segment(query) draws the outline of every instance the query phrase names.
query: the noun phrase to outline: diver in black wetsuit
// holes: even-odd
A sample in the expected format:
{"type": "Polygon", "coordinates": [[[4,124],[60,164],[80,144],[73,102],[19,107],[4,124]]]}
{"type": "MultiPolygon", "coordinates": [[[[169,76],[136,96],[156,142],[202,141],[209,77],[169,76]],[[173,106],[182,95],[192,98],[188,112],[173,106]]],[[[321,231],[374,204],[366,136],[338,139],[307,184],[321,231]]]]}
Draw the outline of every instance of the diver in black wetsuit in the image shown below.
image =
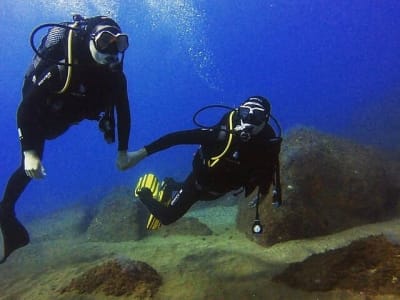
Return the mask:
{"type": "Polygon", "coordinates": [[[175,145],[184,144],[198,144],[202,147],[196,152],[193,162],[193,170],[181,185],[170,178],[164,180],[168,191],[174,190],[178,191],[168,207],[154,199],[150,190],[144,187],[137,193],[150,212],[164,225],[170,224],[183,216],[194,203],[200,200],[214,200],[229,192],[244,187],[246,197],[258,186],[258,195],[257,202],[268,194],[271,184],[275,183],[275,192],[279,193],[276,198],[276,204],[280,205],[279,166],[279,157],[281,138],[276,135],[273,129],[268,123],[270,115],[270,104],[263,96],[254,96],[249,98],[236,109],[224,115],[218,125],[208,129],[198,129],[176,132],[164,136],[132,154],[131,167],[147,156],[175,145]]]}
{"type": "Polygon", "coordinates": [[[42,162],[45,140],[53,139],[61,135],[72,125],[77,124],[84,119],[97,120],[107,142],[115,142],[115,129],[114,110],[116,110],[117,118],[118,144],[117,167],[123,171],[130,162],[130,156],[127,152],[130,130],[130,110],[128,98],[126,77],[123,71],[123,55],[128,46],[128,36],[122,33],[118,24],[110,18],[101,16],[86,19],[76,14],[72,23],[48,24],[42,25],[51,27],[37,50],[33,45],[36,54],[31,65],[26,74],[22,90],[22,99],[17,112],[17,124],[22,153],[21,164],[9,180],[0,207],[0,223],[4,244],[4,253],[0,260],[1,264],[15,250],[29,243],[29,234],[15,216],[15,205],[20,195],[31,180],[42,178],[46,175],[42,162]]]}

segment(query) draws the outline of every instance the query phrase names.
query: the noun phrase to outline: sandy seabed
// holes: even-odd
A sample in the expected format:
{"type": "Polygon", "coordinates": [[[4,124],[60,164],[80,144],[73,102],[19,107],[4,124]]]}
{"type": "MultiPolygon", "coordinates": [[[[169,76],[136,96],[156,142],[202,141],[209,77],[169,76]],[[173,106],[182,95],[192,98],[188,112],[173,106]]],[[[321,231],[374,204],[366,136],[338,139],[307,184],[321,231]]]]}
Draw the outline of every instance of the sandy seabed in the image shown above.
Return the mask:
{"type": "Polygon", "coordinates": [[[90,242],[85,238],[52,240],[35,242],[15,252],[6,263],[0,266],[0,299],[14,300],[77,299],[136,299],[131,296],[114,297],[101,294],[81,295],[74,293],[61,294],[60,289],[67,285],[70,281],[92,267],[112,257],[124,257],[145,262],[157,270],[163,279],[163,283],[153,299],[328,299],[399,299],[399,297],[390,295],[373,296],[351,291],[336,290],[327,292],[308,292],[270,281],[273,276],[283,271],[290,263],[302,261],[311,255],[342,247],[360,238],[383,233],[392,240],[400,241],[400,219],[357,227],[332,235],[306,240],[297,240],[281,243],[268,248],[264,248],[249,240],[241,233],[237,231],[235,226],[236,208],[221,206],[193,211],[188,215],[197,217],[215,233],[209,236],[172,235],[165,237],[158,235],[152,235],[139,241],[112,243],[90,242]]]}

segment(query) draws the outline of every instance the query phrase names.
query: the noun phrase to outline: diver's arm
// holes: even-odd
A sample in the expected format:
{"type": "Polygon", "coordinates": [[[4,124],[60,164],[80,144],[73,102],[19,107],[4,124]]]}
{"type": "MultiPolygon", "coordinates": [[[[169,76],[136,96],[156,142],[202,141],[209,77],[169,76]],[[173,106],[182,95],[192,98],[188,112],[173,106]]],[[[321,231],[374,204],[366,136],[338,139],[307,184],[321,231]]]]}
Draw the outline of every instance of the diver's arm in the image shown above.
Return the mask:
{"type": "Polygon", "coordinates": [[[129,155],[128,150],[127,152],[129,142],[131,122],[130,109],[127,90],[127,83],[126,78],[123,72],[117,74],[113,76],[118,76],[116,79],[116,84],[114,85],[115,93],[114,97],[117,116],[117,123],[118,145],[118,151],[117,155],[116,164],[117,168],[121,170],[125,170],[132,166],[132,155],[129,155]]]}
{"type": "Polygon", "coordinates": [[[127,83],[126,78],[123,72],[120,72],[118,76],[119,76],[117,83],[115,87],[116,93],[115,97],[116,105],[117,122],[118,142],[118,152],[126,152],[128,148],[130,132],[131,124],[130,107],[128,98],[127,87],[127,83]]]}
{"type": "Polygon", "coordinates": [[[149,144],[144,147],[148,155],[164,150],[170,147],[178,145],[203,144],[212,143],[216,138],[216,131],[212,129],[194,129],[192,130],[178,131],[163,136],[149,144]]]}
{"type": "Polygon", "coordinates": [[[41,108],[34,105],[33,100],[25,101],[28,99],[24,98],[24,99],[20,104],[17,111],[17,118],[18,134],[22,150],[25,151],[36,151],[39,149],[36,149],[37,141],[44,138],[44,130],[43,126],[40,121],[43,116],[41,112],[41,108]]]}
{"type": "Polygon", "coordinates": [[[118,168],[122,170],[128,169],[134,166],[147,156],[159,151],[163,150],[176,145],[187,144],[201,144],[210,143],[216,139],[218,135],[218,131],[211,129],[203,130],[205,129],[196,129],[190,130],[176,132],[168,134],[164,136],[144,147],[136,151],[128,152],[124,154],[124,164],[117,164],[118,168]]]}
{"type": "Polygon", "coordinates": [[[222,129],[222,127],[228,114],[226,114],[216,126],[208,129],[196,129],[173,132],[163,136],[140,149],[136,151],[125,153],[126,157],[127,163],[123,165],[116,165],[122,170],[128,169],[134,166],[147,156],[166,149],[173,146],[180,145],[204,145],[216,143],[226,138],[226,129],[222,129]]]}

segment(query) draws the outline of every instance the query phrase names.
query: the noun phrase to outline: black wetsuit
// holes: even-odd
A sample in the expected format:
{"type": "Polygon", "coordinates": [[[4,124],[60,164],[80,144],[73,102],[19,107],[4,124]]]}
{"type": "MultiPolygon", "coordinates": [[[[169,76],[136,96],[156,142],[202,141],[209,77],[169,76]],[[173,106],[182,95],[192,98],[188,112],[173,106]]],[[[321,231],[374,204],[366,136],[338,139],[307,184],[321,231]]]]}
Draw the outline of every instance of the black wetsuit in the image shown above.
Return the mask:
{"type": "Polygon", "coordinates": [[[169,179],[170,189],[179,191],[172,200],[171,204],[167,207],[152,198],[149,192],[139,193],[141,201],[145,204],[149,211],[165,225],[173,222],[183,216],[194,203],[200,200],[215,200],[228,192],[243,188],[247,197],[257,186],[261,195],[266,195],[269,190],[279,158],[280,143],[270,140],[276,137],[273,129],[268,125],[256,136],[245,142],[241,140],[239,136],[234,135],[231,144],[226,152],[214,166],[208,167],[210,158],[219,154],[227,147],[228,135],[225,124],[228,117],[228,113],[218,125],[211,129],[198,129],[176,132],[165,136],[144,147],[149,155],[175,145],[186,144],[197,144],[201,145],[193,160],[193,170],[182,184],[174,183],[169,179]]]}
{"type": "MultiPolygon", "coordinates": [[[[42,160],[45,140],[53,139],[61,135],[71,126],[77,124],[84,119],[99,120],[99,115],[107,110],[113,114],[115,108],[117,116],[118,150],[127,150],[130,131],[130,111],[128,99],[126,78],[121,67],[113,69],[97,64],[92,60],[88,48],[81,56],[81,65],[73,65],[71,80],[66,91],[62,93],[57,92],[65,85],[67,68],[53,64],[50,64],[38,72],[41,66],[31,66],[26,75],[22,91],[22,100],[17,111],[17,122],[22,152],[28,150],[34,150],[42,160]]],[[[15,217],[15,204],[23,191],[32,179],[25,174],[24,163],[24,155],[22,154],[20,166],[9,179],[0,207],[0,223],[4,240],[4,260],[14,250],[29,242],[29,236],[24,228],[15,217]]]]}

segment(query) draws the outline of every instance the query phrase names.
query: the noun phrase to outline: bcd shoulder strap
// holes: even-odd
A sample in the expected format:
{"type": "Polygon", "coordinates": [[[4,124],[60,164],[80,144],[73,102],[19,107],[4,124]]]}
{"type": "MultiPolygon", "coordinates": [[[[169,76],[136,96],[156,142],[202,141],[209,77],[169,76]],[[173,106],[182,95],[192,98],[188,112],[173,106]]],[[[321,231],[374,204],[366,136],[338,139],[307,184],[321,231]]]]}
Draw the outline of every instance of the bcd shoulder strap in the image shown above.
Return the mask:
{"type": "Polygon", "coordinates": [[[232,143],[233,137],[233,117],[235,113],[235,111],[233,111],[229,114],[228,121],[228,138],[227,143],[225,147],[222,151],[222,152],[210,158],[207,163],[207,166],[210,167],[210,168],[215,166],[220,160],[228,151],[232,143]]]}
{"type": "Polygon", "coordinates": [[[73,38],[75,34],[74,29],[78,27],[79,26],[79,22],[74,22],[71,26],[73,29],[69,29],[68,31],[67,46],[66,56],[67,68],[67,74],[66,79],[64,85],[58,92],[58,94],[61,94],[66,92],[70,84],[72,75],[72,66],[74,62],[73,61],[73,38]]]}

